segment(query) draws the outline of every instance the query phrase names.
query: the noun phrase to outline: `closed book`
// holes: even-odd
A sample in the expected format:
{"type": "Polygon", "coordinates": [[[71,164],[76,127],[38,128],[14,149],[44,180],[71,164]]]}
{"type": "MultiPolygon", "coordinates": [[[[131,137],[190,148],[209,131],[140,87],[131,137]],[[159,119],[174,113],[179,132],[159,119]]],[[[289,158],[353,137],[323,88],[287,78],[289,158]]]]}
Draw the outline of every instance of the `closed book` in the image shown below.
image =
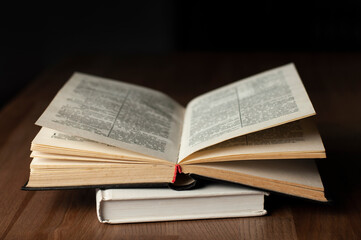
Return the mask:
{"type": "Polygon", "coordinates": [[[148,222],[202,219],[243,217],[260,216],[268,213],[264,208],[264,196],[269,194],[268,193],[238,185],[232,184],[210,183],[200,188],[184,191],[176,191],[166,188],[135,188],[96,190],[96,205],[98,218],[100,222],[113,224],[122,223],[148,222]]]}

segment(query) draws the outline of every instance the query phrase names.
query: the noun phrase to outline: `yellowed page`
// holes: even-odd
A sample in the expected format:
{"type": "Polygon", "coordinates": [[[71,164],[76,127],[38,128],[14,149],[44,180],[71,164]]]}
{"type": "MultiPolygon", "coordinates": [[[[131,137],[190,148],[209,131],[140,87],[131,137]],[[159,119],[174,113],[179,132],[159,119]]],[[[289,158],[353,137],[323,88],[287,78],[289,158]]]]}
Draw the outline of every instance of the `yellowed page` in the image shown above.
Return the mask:
{"type": "Polygon", "coordinates": [[[209,163],[195,164],[194,166],[216,169],[219,171],[225,170],[227,171],[236,172],[247,175],[271,179],[289,183],[290,184],[308,186],[311,188],[316,189],[323,190],[323,185],[316,165],[314,160],[275,160],[271,161],[263,160],[258,161],[241,161],[231,162],[209,163]]]}
{"type": "Polygon", "coordinates": [[[182,136],[179,160],[181,160],[193,153],[199,150],[232,138],[283,124],[292,121],[310,116],[316,114],[299,76],[293,64],[289,64],[284,66],[255,75],[207,93],[192,100],[188,105],[186,111],[182,136]]]}
{"type": "Polygon", "coordinates": [[[166,160],[175,163],[177,160],[184,115],[184,108],[166,95],[157,91],[142,87],[122,82],[79,73],[75,73],[58,93],[45,111],[35,124],[49,128],[75,136],[77,136],[118,147],[146,155],[166,160]]]}
{"type": "Polygon", "coordinates": [[[49,171],[54,170],[54,172],[57,167],[63,171],[74,171],[76,172],[78,167],[79,168],[94,167],[95,171],[98,167],[98,171],[102,171],[104,167],[108,169],[121,167],[128,168],[136,168],[140,167],[145,168],[148,166],[149,170],[156,165],[159,166],[163,166],[172,170],[174,167],[172,163],[157,165],[159,164],[150,165],[147,163],[144,164],[131,162],[126,163],[120,162],[104,162],[86,161],[76,160],[72,161],[57,159],[52,159],[34,157],[30,165],[31,169],[42,168],[44,169],[48,167],[49,171]]]}
{"type": "Polygon", "coordinates": [[[108,159],[104,158],[86,157],[77,156],[69,155],[55,154],[43,153],[45,152],[32,151],[30,157],[35,158],[39,158],[53,160],[62,160],[77,161],[104,162],[116,163],[131,164],[140,164],[149,163],[148,161],[132,160],[128,160],[108,159]]]}
{"type": "Polygon", "coordinates": [[[123,149],[100,143],[90,140],[62,133],[58,131],[42,127],[39,132],[32,142],[32,147],[30,148],[34,151],[39,151],[45,153],[56,153],[65,155],[78,156],[92,156],[107,159],[129,160],[148,161],[164,161],[166,160],[161,160],[123,149]]]}
{"type": "Polygon", "coordinates": [[[205,163],[182,165],[182,170],[186,173],[191,173],[222,180],[240,183],[246,185],[293,195],[321,201],[327,201],[324,195],[324,188],[316,165],[314,160],[306,160],[301,159],[297,160],[276,160],[270,161],[266,160],[252,161],[240,161],[205,163]]]}
{"type": "Polygon", "coordinates": [[[34,158],[30,165],[31,170],[29,180],[27,187],[58,187],[73,186],[113,184],[136,183],[163,183],[170,182],[173,177],[174,164],[166,162],[168,164],[136,164],[136,165],[129,163],[110,163],[78,161],[74,161],[34,158]]]}
{"type": "Polygon", "coordinates": [[[192,154],[185,159],[182,160],[181,163],[188,164],[193,163],[222,161],[241,160],[270,159],[312,158],[321,158],[326,156],[324,147],[320,136],[315,125],[311,119],[303,119],[272,128],[231,139],[201,150],[192,154]]]}

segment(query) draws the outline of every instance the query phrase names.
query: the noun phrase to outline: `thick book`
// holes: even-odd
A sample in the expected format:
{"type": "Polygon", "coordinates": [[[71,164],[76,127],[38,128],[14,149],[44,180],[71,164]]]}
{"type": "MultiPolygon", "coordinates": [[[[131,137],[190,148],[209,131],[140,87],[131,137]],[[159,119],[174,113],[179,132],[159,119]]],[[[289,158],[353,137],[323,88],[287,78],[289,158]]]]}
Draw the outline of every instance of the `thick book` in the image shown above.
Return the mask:
{"type": "Polygon", "coordinates": [[[228,184],[210,183],[201,188],[185,191],[176,191],[166,188],[133,188],[96,190],[96,205],[97,215],[100,222],[112,224],[124,223],[168,221],[199,219],[245,217],[260,216],[264,215],[268,212],[264,208],[264,196],[269,194],[268,193],[240,186],[228,184]]]}
{"type": "Polygon", "coordinates": [[[196,175],[233,182],[268,190],[321,201],[327,201],[324,195],[324,189],[314,159],[325,158],[325,150],[320,136],[310,116],[315,115],[315,111],[294,65],[289,64],[250,77],[211,91],[195,98],[185,108],[169,97],[161,92],[127,83],[79,73],[75,73],[59,92],[36,123],[41,129],[31,144],[31,152],[30,177],[25,189],[73,188],[82,187],[156,186],[174,182],[179,185],[184,183],[176,178],[181,174],[196,175]]]}

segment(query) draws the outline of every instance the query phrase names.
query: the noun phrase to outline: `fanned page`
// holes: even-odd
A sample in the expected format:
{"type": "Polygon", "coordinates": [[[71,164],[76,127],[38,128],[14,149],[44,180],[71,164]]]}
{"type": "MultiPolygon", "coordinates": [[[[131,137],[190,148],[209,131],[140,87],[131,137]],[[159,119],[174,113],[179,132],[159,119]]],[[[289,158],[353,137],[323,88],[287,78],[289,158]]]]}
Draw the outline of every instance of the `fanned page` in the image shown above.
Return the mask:
{"type": "Polygon", "coordinates": [[[195,152],[202,149],[224,141],[233,138],[279,125],[316,114],[299,76],[293,64],[289,64],[284,66],[258,74],[204,94],[192,100],[187,106],[185,116],[179,158],[180,161],[195,152]]]}
{"type": "Polygon", "coordinates": [[[208,177],[232,182],[236,182],[250,186],[270,190],[320,201],[327,201],[324,195],[324,189],[315,161],[310,159],[304,160],[291,161],[287,160],[274,160],[270,161],[266,160],[252,161],[241,161],[219,162],[183,165],[182,170],[186,173],[190,173],[208,177]]]}
{"type": "Polygon", "coordinates": [[[31,156],[49,159],[63,159],[76,160],[97,161],[127,162],[133,163],[144,162],[150,162],[154,163],[159,162],[163,162],[167,163],[167,161],[147,156],[142,154],[100,143],[83,138],[66,134],[50,129],[42,127],[39,132],[32,142],[31,147],[32,152],[31,156]]]}
{"type": "Polygon", "coordinates": [[[58,93],[46,110],[35,124],[75,136],[81,137],[147,155],[166,160],[175,163],[177,159],[179,148],[184,115],[184,108],[166,95],[157,91],[121,82],[79,73],[75,73],[58,93]]]}
{"type": "Polygon", "coordinates": [[[181,161],[182,165],[187,164],[210,162],[215,162],[241,160],[283,159],[295,159],[318,158],[325,158],[326,156],[324,147],[320,136],[312,119],[307,119],[299,120],[261,131],[234,138],[201,150],[197,151],[181,161]]]}

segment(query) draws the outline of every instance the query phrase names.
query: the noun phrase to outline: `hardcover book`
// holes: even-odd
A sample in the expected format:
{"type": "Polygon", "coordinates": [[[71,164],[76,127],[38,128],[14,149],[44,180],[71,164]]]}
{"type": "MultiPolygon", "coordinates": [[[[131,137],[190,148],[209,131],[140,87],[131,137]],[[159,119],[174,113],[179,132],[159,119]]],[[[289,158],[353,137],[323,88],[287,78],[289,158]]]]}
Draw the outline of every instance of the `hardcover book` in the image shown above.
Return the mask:
{"type": "Polygon", "coordinates": [[[320,201],[327,201],[324,195],[324,189],[314,159],[325,158],[325,150],[319,134],[310,116],[316,114],[294,65],[289,64],[244,79],[206,93],[191,100],[185,108],[169,97],[161,92],[127,83],[79,73],[75,73],[59,92],[36,123],[41,129],[31,144],[31,152],[30,177],[25,189],[71,188],[82,187],[100,187],[163,185],[173,182],[183,184],[179,179],[180,173],[188,175],[197,175],[232,182],[320,201]]]}
{"type": "Polygon", "coordinates": [[[229,184],[209,183],[202,188],[185,191],[176,191],[166,188],[132,188],[96,190],[96,203],[97,215],[100,222],[112,224],[121,223],[147,222],[166,221],[220,218],[243,217],[262,216],[268,212],[264,209],[264,197],[267,193],[244,187],[229,184]]]}

